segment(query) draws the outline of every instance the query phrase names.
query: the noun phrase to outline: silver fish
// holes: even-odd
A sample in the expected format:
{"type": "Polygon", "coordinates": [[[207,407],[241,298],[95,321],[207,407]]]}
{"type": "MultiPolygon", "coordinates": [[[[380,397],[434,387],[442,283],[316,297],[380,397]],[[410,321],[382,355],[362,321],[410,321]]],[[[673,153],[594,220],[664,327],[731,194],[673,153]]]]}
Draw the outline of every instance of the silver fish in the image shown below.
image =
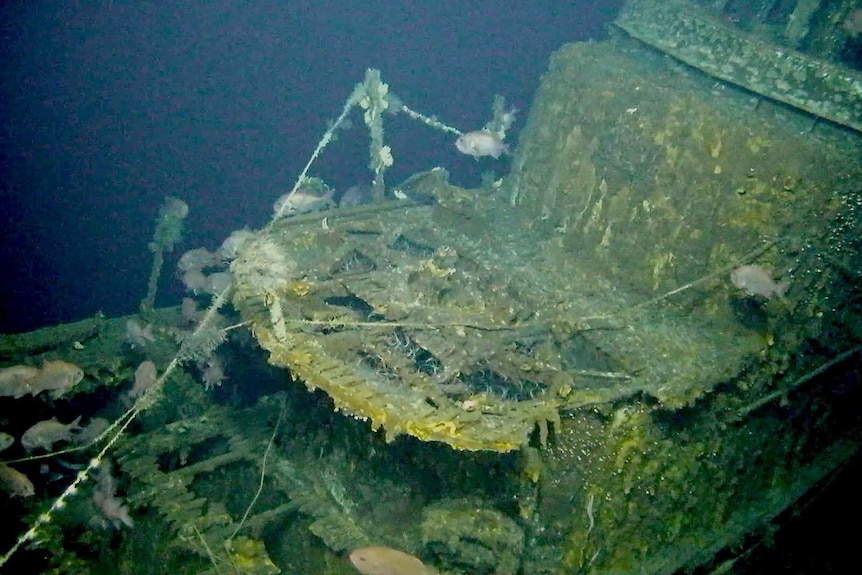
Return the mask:
{"type": "Polygon", "coordinates": [[[29,388],[29,393],[35,396],[43,391],[47,391],[52,398],[57,399],[82,380],[84,375],[83,371],[75,365],[61,360],[49,360],[44,362],[41,370],[33,377],[27,380],[29,388]]]}
{"type": "Polygon", "coordinates": [[[743,265],[733,270],[730,275],[731,282],[736,287],[745,291],[748,295],[759,296],[769,299],[776,297],[783,300],[790,283],[786,281],[775,282],[771,273],[760,265],[743,265]]]}
{"type": "Polygon", "coordinates": [[[147,360],[142,362],[136,369],[134,376],[134,383],[132,388],[128,393],[129,397],[135,399],[143,395],[158,379],[156,365],[151,361],[147,360]]]}
{"type": "Polygon", "coordinates": [[[50,451],[55,443],[62,441],[70,441],[73,437],[73,433],[81,429],[79,424],[81,417],[79,416],[69,424],[62,424],[55,418],[39,422],[30,427],[21,437],[21,444],[28,453],[36,449],[42,449],[50,451]]]}
{"type": "Polygon", "coordinates": [[[39,374],[39,369],[30,366],[22,365],[16,365],[0,369],[0,396],[20,398],[30,392],[29,380],[39,374]]]}
{"type": "Polygon", "coordinates": [[[335,191],[331,190],[327,191],[323,196],[318,196],[302,188],[298,188],[292,195],[289,193],[282,196],[276,201],[273,207],[274,213],[281,216],[299,215],[322,210],[335,205],[333,197],[335,191]]]}
{"type": "Polygon", "coordinates": [[[456,148],[462,153],[472,156],[477,159],[480,157],[487,156],[497,159],[503,154],[509,153],[508,147],[503,142],[501,138],[497,135],[488,131],[482,130],[460,134],[455,143],[456,148]]]}

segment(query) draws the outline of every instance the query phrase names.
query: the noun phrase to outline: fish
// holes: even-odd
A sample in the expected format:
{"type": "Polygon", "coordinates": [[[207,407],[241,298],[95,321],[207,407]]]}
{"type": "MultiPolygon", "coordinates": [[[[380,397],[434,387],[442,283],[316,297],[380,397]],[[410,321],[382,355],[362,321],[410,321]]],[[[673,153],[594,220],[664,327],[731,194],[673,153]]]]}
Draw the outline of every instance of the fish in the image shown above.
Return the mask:
{"type": "Polygon", "coordinates": [[[770,271],[759,265],[743,265],[733,270],[730,275],[730,280],[734,286],[745,291],[749,296],[759,296],[769,299],[776,297],[781,300],[785,300],[785,294],[790,285],[788,281],[775,282],[770,271]]]}
{"type": "Polygon", "coordinates": [[[350,553],[349,558],[358,571],[364,575],[439,575],[436,570],[424,564],[421,560],[414,556],[399,550],[382,546],[369,546],[356,549],[350,553]]]}
{"type": "Polygon", "coordinates": [[[25,365],[15,365],[0,369],[0,396],[19,398],[31,392],[28,381],[40,373],[38,368],[25,365]]]}
{"type": "Polygon", "coordinates": [[[141,363],[136,369],[134,376],[134,383],[132,389],[128,392],[128,396],[133,399],[136,399],[144,394],[158,379],[156,365],[151,361],[147,360],[141,363]]]}
{"type": "Polygon", "coordinates": [[[485,130],[480,130],[461,134],[455,141],[455,146],[461,153],[470,155],[477,159],[484,156],[490,156],[496,160],[503,154],[509,154],[509,149],[498,135],[485,130]]]}
{"type": "Polygon", "coordinates": [[[83,379],[84,373],[78,366],[62,360],[49,360],[44,362],[38,373],[26,382],[29,388],[29,393],[35,396],[46,390],[52,398],[56,399],[61,397],[83,379]]]}
{"type": "Polygon", "coordinates": [[[36,449],[42,449],[50,451],[55,443],[62,441],[70,441],[73,437],[73,432],[80,430],[79,422],[82,416],[78,416],[77,418],[68,424],[62,424],[55,418],[39,422],[30,427],[21,437],[21,444],[28,453],[36,449]]]}
{"type": "Polygon", "coordinates": [[[23,473],[5,464],[0,464],[0,486],[12,495],[20,497],[32,497],[35,493],[35,487],[31,480],[23,473]]]}
{"type": "Polygon", "coordinates": [[[339,198],[338,206],[341,208],[349,208],[369,204],[373,202],[372,187],[365,185],[357,185],[349,187],[339,198]]]}
{"type": "Polygon", "coordinates": [[[274,203],[273,207],[274,213],[278,216],[287,216],[304,214],[325,209],[336,205],[334,198],[334,190],[328,190],[324,195],[319,196],[303,188],[299,188],[293,193],[284,194],[274,203]]]}

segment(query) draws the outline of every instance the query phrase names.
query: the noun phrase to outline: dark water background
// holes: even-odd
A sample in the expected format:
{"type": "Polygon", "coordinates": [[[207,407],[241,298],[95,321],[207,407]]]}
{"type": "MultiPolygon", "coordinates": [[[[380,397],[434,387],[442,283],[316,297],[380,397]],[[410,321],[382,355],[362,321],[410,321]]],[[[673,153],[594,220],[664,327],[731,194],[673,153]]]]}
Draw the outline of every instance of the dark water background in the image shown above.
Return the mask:
{"type": "MultiPolygon", "coordinates": [[[[487,2],[391,0],[355,4],[340,0],[141,2],[43,2],[30,0],[1,3],[2,89],[0,244],[0,333],[18,332],[90,316],[100,310],[111,316],[134,312],[144,293],[151,259],[147,248],[157,210],[166,195],[178,196],[191,206],[186,241],[177,251],[199,246],[215,248],[232,230],[266,224],[274,199],[289,190],[320,137],[368,67],[381,69],[383,79],[408,105],[466,131],[481,127],[489,118],[493,94],[500,94],[526,112],[551,53],[563,43],[603,37],[622,1],[487,2]]],[[[481,171],[492,166],[458,154],[448,136],[399,116],[388,121],[387,134],[396,162],[388,181],[395,183],[413,172],[440,165],[450,170],[456,183],[477,184],[481,171]]],[[[354,128],[328,150],[314,172],[339,189],[370,179],[367,164],[367,131],[356,113],[354,128]]],[[[178,303],[181,285],[171,277],[163,281],[158,304],[178,303]]]]}

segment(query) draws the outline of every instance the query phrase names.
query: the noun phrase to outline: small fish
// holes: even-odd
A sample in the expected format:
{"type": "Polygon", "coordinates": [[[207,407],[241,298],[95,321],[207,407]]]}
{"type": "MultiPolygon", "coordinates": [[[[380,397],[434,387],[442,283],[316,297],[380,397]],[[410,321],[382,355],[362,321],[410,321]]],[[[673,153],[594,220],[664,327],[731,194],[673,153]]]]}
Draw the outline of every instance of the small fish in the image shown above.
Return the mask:
{"type": "Polygon", "coordinates": [[[51,360],[44,362],[41,370],[33,377],[27,380],[29,391],[34,396],[44,391],[48,392],[51,397],[55,399],[59,398],[83,379],[84,373],[78,366],[61,360],[51,360]]]}
{"type": "Polygon", "coordinates": [[[299,215],[322,210],[335,205],[334,197],[334,190],[329,190],[322,196],[318,196],[307,190],[299,188],[292,195],[289,193],[282,196],[277,200],[273,206],[274,214],[281,216],[299,215]]]}
{"type": "Polygon", "coordinates": [[[789,285],[789,281],[775,282],[772,276],[771,272],[759,265],[743,265],[733,270],[730,275],[731,282],[736,287],[745,291],[748,295],[755,296],[761,296],[767,299],[777,298],[783,300],[789,285]]]}
{"type": "Polygon", "coordinates": [[[484,130],[463,133],[458,137],[455,143],[456,148],[462,153],[472,156],[477,159],[484,156],[490,156],[497,160],[503,154],[508,154],[509,150],[498,135],[484,130]]]}
{"type": "Polygon", "coordinates": [[[427,566],[416,557],[398,550],[381,546],[369,546],[356,549],[350,553],[350,559],[353,565],[364,575],[438,575],[436,570],[427,566]]]}
{"type": "Polygon", "coordinates": [[[356,185],[350,187],[343,193],[339,199],[338,206],[341,208],[349,208],[369,204],[373,202],[372,189],[369,185],[356,185]]]}
{"type": "Polygon", "coordinates": [[[15,365],[0,369],[0,396],[20,398],[30,392],[29,380],[39,374],[39,369],[30,366],[22,365],[15,365]]]}
{"type": "Polygon", "coordinates": [[[155,365],[152,361],[146,360],[141,363],[136,369],[134,376],[134,383],[132,389],[127,393],[130,398],[135,399],[143,395],[157,380],[157,370],[155,365]]]}
{"type": "Polygon", "coordinates": [[[78,424],[81,418],[79,415],[77,418],[68,424],[62,424],[55,418],[39,422],[30,427],[21,437],[21,444],[28,453],[36,449],[42,449],[50,451],[55,443],[62,441],[70,441],[73,437],[72,433],[81,429],[78,424]]]}
{"type": "Polygon", "coordinates": [[[0,486],[12,495],[20,497],[32,497],[35,493],[35,488],[32,482],[26,475],[15,469],[4,464],[0,464],[0,486]]]}

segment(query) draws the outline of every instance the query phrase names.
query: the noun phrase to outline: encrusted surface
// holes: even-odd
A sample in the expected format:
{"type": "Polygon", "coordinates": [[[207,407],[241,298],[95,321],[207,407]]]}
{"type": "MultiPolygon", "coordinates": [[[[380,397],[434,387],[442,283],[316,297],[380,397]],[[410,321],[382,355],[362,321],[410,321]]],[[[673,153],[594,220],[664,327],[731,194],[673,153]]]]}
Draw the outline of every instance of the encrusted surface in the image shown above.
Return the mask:
{"type": "Polygon", "coordinates": [[[273,292],[268,278],[256,289],[253,277],[238,286],[235,302],[274,364],[291,369],[311,388],[321,388],[334,399],[337,408],[384,429],[389,438],[405,433],[423,440],[444,442],[458,449],[508,451],[524,445],[537,427],[542,442],[561,411],[647,393],[670,408],[688,404],[718,382],[734,375],[758,348],[762,340],[648,306],[635,307],[644,297],[625,293],[584,262],[570,261],[558,241],[530,230],[498,199],[439,183],[433,191],[438,203],[429,207],[394,203],[359,213],[331,212],[324,227],[319,216],[289,219],[271,228],[259,238],[282,251],[272,260],[291,260],[299,271],[273,292]]]}
{"type": "Polygon", "coordinates": [[[862,76],[856,71],[824,61],[811,58],[789,49],[770,44],[732,28],[698,11],[691,3],[674,0],[640,0],[629,3],[615,24],[632,36],[715,77],[731,82],[764,96],[782,102],[858,131],[862,131],[862,76]]]}

